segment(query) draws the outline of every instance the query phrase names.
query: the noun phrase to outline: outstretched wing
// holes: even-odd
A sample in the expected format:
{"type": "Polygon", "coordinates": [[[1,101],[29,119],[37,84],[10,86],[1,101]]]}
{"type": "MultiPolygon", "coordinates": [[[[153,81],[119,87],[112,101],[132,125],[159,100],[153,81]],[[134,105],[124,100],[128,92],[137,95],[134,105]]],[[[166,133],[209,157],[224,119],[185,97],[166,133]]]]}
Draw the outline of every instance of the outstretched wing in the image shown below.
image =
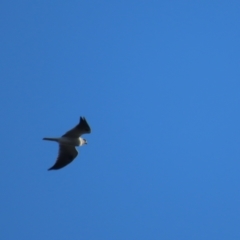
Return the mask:
{"type": "Polygon", "coordinates": [[[47,170],[56,170],[64,167],[70,163],[75,159],[78,154],[78,153],[75,147],[70,145],[66,145],[60,144],[59,147],[59,152],[58,157],[54,165],[50,168],[47,170]]]}
{"type": "Polygon", "coordinates": [[[84,117],[80,117],[80,119],[79,124],[72,129],[65,133],[62,137],[65,137],[78,138],[83,134],[90,133],[91,131],[90,127],[87,122],[85,118],[84,117]]]}

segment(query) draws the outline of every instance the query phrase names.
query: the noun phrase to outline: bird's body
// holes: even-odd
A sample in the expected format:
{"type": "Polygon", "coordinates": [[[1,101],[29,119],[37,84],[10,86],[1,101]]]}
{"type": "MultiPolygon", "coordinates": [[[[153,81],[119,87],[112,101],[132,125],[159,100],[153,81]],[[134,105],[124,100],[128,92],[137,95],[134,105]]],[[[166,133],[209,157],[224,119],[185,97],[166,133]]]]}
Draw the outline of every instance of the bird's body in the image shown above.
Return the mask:
{"type": "Polygon", "coordinates": [[[73,138],[62,137],[58,138],[43,138],[43,140],[54,141],[59,143],[60,144],[64,144],[74,146],[81,146],[85,144],[84,139],[80,137],[81,138],[73,138]]]}
{"type": "Polygon", "coordinates": [[[45,140],[54,141],[59,143],[59,154],[57,159],[55,163],[49,170],[56,170],[61,168],[65,166],[74,160],[78,154],[78,153],[75,147],[77,146],[81,146],[88,143],[87,142],[86,140],[80,137],[83,134],[92,132],[85,118],[81,117],[80,116],[80,121],[78,125],[69,131],[65,133],[62,137],[54,138],[47,137],[42,139],[45,140]]]}

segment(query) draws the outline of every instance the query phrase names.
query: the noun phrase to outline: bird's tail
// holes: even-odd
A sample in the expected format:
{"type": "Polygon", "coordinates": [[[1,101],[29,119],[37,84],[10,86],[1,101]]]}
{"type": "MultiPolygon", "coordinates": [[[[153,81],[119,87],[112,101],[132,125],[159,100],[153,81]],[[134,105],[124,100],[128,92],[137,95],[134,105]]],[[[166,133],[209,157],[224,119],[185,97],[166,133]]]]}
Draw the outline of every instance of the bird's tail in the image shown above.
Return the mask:
{"type": "Polygon", "coordinates": [[[43,140],[54,141],[58,142],[58,138],[49,138],[45,137],[47,138],[43,138],[43,140]]]}

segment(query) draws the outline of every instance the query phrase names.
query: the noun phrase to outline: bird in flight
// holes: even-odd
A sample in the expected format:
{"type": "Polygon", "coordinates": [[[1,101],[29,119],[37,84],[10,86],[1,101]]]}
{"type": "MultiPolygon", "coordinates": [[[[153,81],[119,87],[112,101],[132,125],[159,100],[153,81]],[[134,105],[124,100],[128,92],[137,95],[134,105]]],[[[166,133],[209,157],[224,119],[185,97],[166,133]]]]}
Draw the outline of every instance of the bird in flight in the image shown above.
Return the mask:
{"type": "Polygon", "coordinates": [[[73,128],[60,137],[56,138],[51,138],[47,137],[42,139],[45,140],[54,141],[59,143],[59,151],[57,159],[54,165],[50,168],[47,170],[56,170],[60,169],[64,167],[70,163],[77,157],[78,153],[78,152],[75,147],[77,146],[81,146],[87,143],[86,139],[85,139],[80,136],[87,133],[91,133],[91,130],[89,125],[84,117],[80,117],[80,121],[79,121],[78,125],[73,128]]]}

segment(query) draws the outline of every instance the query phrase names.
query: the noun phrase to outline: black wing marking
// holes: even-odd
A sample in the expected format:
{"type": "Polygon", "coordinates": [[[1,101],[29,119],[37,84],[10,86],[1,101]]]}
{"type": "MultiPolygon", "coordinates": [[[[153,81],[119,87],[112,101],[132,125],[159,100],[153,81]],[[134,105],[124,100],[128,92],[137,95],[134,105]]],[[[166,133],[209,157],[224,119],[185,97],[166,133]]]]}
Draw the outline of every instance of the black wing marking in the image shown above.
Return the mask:
{"type": "Polygon", "coordinates": [[[47,170],[55,170],[60,169],[64,167],[70,163],[75,159],[78,154],[78,153],[75,147],[70,145],[66,145],[60,144],[59,149],[59,153],[56,161],[54,165],[50,168],[47,170]]]}
{"type": "Polygon", "coordinates": [[[80,117],[80,119],[79,124],[72,129],[65,133],[62,137],[65,137],[78,138],[83,134],[90,133],[91,131],[90,127],[85,118],[84,117],[80,117]]]}

